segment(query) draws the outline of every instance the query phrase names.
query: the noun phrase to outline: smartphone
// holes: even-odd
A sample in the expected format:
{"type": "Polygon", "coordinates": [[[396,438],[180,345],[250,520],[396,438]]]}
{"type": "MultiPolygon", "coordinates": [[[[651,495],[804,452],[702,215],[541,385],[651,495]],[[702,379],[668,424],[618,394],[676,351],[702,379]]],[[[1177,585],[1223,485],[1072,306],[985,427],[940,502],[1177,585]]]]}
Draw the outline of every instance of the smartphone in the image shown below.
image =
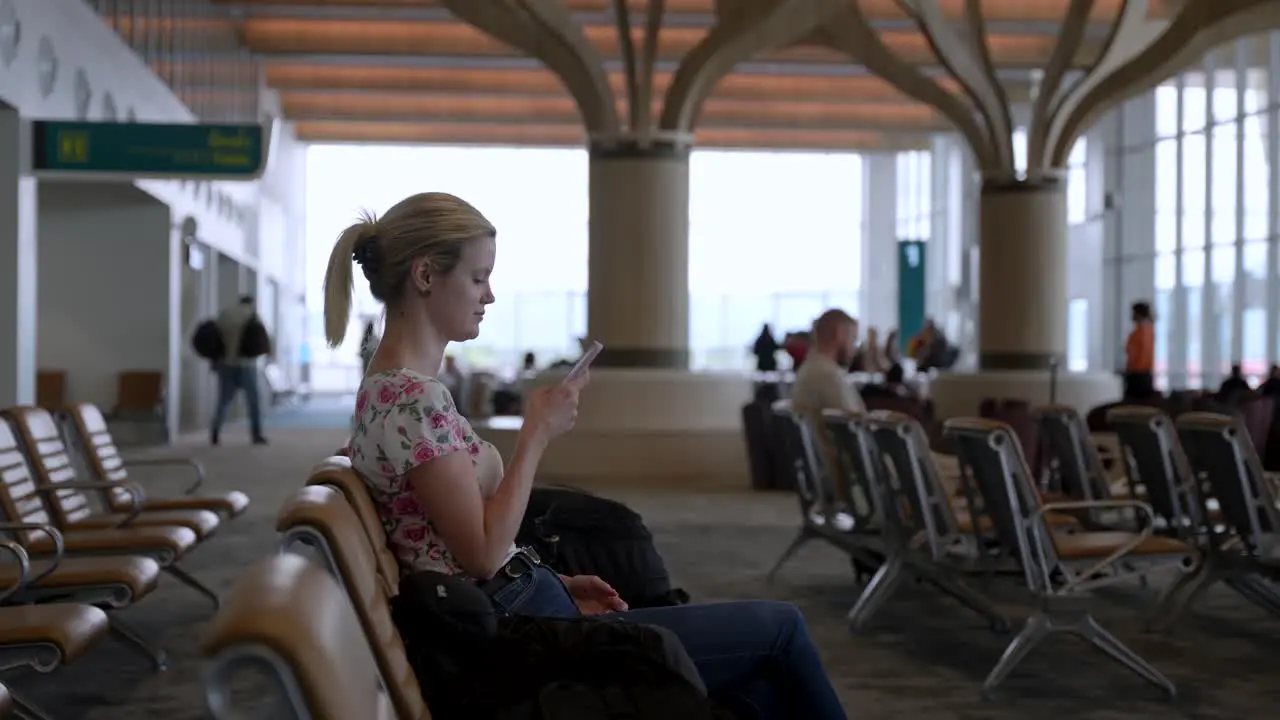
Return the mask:
{"type": "Polygon", "coordinates": [[[597,341],[592,341],[581,357],[568,373],[563,382],[566,383],[576,380],[585,374],[596,357],[603,349],[603,345],[597,341]]]}

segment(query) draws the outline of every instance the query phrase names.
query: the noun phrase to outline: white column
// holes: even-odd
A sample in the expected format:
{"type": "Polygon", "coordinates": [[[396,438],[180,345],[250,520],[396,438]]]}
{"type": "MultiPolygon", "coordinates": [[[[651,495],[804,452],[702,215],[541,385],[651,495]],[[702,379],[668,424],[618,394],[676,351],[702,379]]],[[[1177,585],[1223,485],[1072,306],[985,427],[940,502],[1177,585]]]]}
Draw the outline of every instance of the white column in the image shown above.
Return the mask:
{"type": "Polygon", "coordinates": [[[983,187],[980,210],[981,216],[979,331],[979,366],[983,371],[1046,370],[1052,360],[1064,362],[1066,342],[1067,270],[1067,227],[1065,181],[993,183],[989,181],[983,187]]]}
{"type": "Polygon", "coordinates": [[[0,408],[34,403],[37,366],[37,187],[35,179],[24,174],[30,143],[28,135],[16,110],[0,104],[0,181],[0,408]]]}
{"type": "Polygon", "coordinates": [[[689,146],[679,142],[661,142],[645,147],[626,141],[607,145],[596,144],[591,148],[589,187],[588,335],[606,346],[596,363],[602,367],[636,367],[682,369],[689,367],[689,266],[688,243],[689,219],[689,146]]]}
{"type": "Polygon", "coordinates": [[[878,327],[883,340],[889,330],[898,326],[898,274],[896,190],[896,153],[868,153],[863,157],[863,206],[862,271],[860,315],[864,327],[878,327]]]}

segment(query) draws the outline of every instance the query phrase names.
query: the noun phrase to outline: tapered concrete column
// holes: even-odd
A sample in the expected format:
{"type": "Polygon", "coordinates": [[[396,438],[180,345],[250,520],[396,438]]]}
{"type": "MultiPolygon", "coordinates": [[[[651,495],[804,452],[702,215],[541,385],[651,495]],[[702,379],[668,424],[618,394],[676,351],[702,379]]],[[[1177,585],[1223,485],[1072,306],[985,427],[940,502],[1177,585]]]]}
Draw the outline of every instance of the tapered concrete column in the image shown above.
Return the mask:
{"type": "Polygon", "coordinates": [[[1066,347],[1067,287],[1067,225],[1065,184],[1053,178],[1037,182],[986,182],[980,200],[979,368],[984,371],[1047,369],[1052,361],[1064,362],[1066,347]]]}
{"type": "Polygon", "coordinates": [[[643,147],[633,142],[594,144],[590,152],[589,196],[590,200],[588,300],[588,336],[606,346],[596,364],[602,367],[685,369],[689,364],[688,236],[689,218],[689,146],[682,142],[662,142],[643,147]]]}
{"type": "Polygon", "coordinates": [[[0,103],[0,408],[34,403],[37,366],[37,200],[35,179],[22,173],[28,165],[24,158],[30,144],[17,111],[0,103]]]}

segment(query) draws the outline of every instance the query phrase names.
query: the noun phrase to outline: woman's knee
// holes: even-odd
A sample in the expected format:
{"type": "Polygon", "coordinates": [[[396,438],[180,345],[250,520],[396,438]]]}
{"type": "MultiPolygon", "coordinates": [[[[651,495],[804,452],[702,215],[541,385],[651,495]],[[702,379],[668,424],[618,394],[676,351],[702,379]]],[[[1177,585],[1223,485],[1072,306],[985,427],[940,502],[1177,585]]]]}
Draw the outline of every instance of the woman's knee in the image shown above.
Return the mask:
{"type": "Polygon", "coordinates": [[[804,615],[796,604],[790,602],[769,600],[750,600],[740,603],[750,607],[750,612],[758,621],[780,629],[803,629],[805,625],[804,615]]]}
{"type": "Polygon", "coordinates": [[[706,695],[706,687],[695,664],[679,636],[673,631],[663,626],[652,624],[642,625],[661,636],[665,661],[668,667],[681,675],[702,694],[706,695]]]}

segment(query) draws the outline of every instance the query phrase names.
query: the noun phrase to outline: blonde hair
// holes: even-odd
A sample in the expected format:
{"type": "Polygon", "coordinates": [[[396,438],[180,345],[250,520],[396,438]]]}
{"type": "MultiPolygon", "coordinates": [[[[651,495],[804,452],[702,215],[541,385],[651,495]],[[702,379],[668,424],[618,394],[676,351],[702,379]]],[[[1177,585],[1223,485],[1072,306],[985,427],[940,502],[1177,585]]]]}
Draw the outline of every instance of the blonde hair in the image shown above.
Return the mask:
{"type": "Polygon", "coordinates": [[[361,219],[341,233],[331,253],[324,281],[324,304],[325,336],[330,347],[338,347],[345,337],[350,317],[354,275],[352,266],[358,259],[374,299],[391,306],[400,299],[414,261],[425,257],[435,272],[446,275],[458,265],[467,242],[480,238],[496,236],[496,229],[482,214],[467,202],[450,194],[433,192],[417,194],[404,199],[386,211],[381,218],[367,212],[361,213],[361,219]]]}

